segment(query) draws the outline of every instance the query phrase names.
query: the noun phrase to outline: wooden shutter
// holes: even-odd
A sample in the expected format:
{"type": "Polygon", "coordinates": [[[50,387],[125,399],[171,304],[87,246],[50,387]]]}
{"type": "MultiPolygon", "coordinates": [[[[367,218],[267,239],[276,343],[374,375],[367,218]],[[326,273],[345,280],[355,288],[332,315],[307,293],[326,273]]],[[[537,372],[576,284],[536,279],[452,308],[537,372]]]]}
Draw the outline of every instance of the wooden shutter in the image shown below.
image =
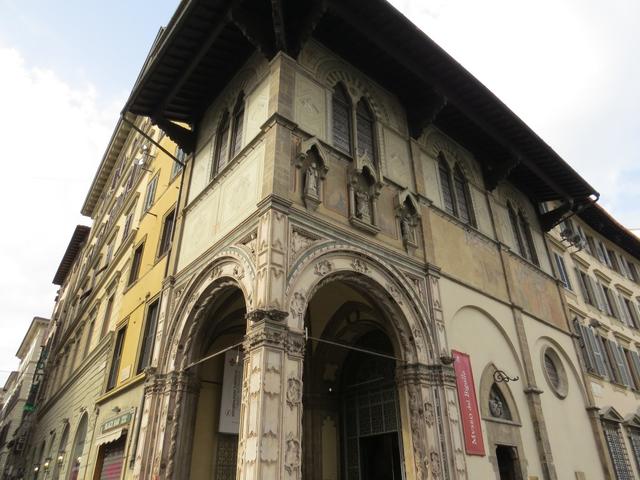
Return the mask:
{"type": "Polygon", "coordinates": [[[597,280],[595,281],[589,276],[587,277],[591,292],[594,292],[595,302],[599,310],[603,312],[608,313],[608,306],[604,292],[601,284],[597,280]]]}
{"type": "Polygon", "coordinates": [[[620,373],[620,379],[623,384],[630,387],[633,387],[631,376],[622,347],[618,344],[614,342],[610,342],[614,355],[618,369],[620,373]]]}
{"type": "Polygon", "coordinates": [[[235,157],[240,150],[242,145],[243,126],[244,114],[244,97],[243,93],[241,93],[236,103],[233,114],[232,137],[231,157],[235,157]]]}
{"type": "Polygon", "coordinates": [[[624,384],[621,371],[617,356],[617,351],[614,343],[607,339],[601,339],[603,343],[604,347],[605,358],[607,361],[610,370],[612,374],[609,378],[617,383],[624,384]]]}
{"type": "Polygon", "coordinates": [[[605,377],[610,376],[605,358],[604,349],[600,337],[596,335],[590,327],[585,327],[585,329],[589,343],[594,359],[597,373],[605,377]]]}
{"type": "Polygon", "coordinates": [[[591,303],[589,297],[589,296],[582,272],[577,268],[574,268],[575,273],[583,298],[586,303],[591,303]]]}
{"type": "Polygon", "coordinates": [[[631,369],[633,373],[633,377],[635,381],[635,386],[636,390],[640,390],[640,356],[637,352],[632,350],[633,351],[628,351],[629,355],[631,369]]]}
{"type": "Polygon", "coordinates": [[[581,345],[582,355],[587,371],[594,372],[598,373],[598,371],[592,347],[589,339],[588,328],[580,323],[576,322],[578,326],[580,337],[581,335],[581,345]]]}

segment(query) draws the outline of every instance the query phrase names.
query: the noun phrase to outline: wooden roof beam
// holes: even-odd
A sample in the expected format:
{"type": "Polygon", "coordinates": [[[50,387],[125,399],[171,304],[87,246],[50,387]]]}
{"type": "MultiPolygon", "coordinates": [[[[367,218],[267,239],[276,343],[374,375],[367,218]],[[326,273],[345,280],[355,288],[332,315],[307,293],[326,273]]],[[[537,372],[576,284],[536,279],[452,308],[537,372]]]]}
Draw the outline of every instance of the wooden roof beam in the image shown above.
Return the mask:
{"type": "MultiPolygon", "coordinates": [[[[231,20],[238,28],[249,42],[255,46],[267,59],[271,60],[275,55],[278,50],[277,46],[278,40],[278,36],[277,32],[271,30],[272,24],[265,28],[265,23],[256,17],[255,13],[249,13],[245,10],[240,8],[233,8],[231,11],[231,20]],[[275,40],[273,37],[275,33],[275,40]]],[[[272,15],[276,13],[272,9],[272,15]]],[[[284,29],[282,33],[284,36],[284,29]]]]}
{"type": "Polygon", "coordinates": [[[426,127],[435,122],[438,115],[448,103],[446,97],[439,95],[435,92],[422,102],[406,103],[406,107],[409,131],[411,137],[417,139],[426,127]]]}
{"type": "Polygon", "coordinates": [[[370,23],[348,10],[344,3],[337,0],[328,0],[330,10],[349,24],[378,48],[401,63],[404,67],[418,78],[431,85],[438,94],[449,99],[453,105],[457,108],[475,124],[516,158],[521,157],[521,163],[531,170],[538,178],[546,183],[564,199],[569,199],[570,195],[534,163],[530,161],[525,157],[520,155],[519,150],[515,145],[493,126],[467,106],[465,101],[454,92],[448,90],[444,84],[438,78],[418,67],[418,64],[407,55],[407,50],[390,44],[387,38],[382,35],[372,27],[370,23]]]}

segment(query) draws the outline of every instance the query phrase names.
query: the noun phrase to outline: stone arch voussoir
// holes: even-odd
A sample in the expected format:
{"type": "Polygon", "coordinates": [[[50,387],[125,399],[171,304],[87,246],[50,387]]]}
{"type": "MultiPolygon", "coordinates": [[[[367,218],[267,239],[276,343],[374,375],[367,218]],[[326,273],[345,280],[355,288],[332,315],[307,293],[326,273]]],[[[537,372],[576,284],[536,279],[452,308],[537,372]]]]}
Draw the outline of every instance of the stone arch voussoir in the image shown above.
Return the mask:
{"type": "Polygon", "coordinates": [[[176,287],[170,314],[171,320],[167,329],[164,367],[165,371],[180,370],[185,366],[190,356],[194,338],[201,326],[201,321],[208,308],[223,291],[232,288],[238,288],[242,293],[247,310],[250,310],[253,300],[253,288],[255,276],[255,266],[252,259],[241,247],[229,247],[216,255],[209,264],[192,277],[185,285],[176,287]]]}
{"type": "Polygon", "coordinates": [[[391,321],[398,341],[402,348],[402,357],[408,362],[432,363],[435,357],[435,334],[430,326],[428,311],[416,292],[412,283],[399,271],[382,260],[357,247],[324,242],[310,249],[297,259],[289,273],[285,295],[285,304],[289,313],[288,320],[290,328],[295,331],[304,331],[304,316],[309,301],[321,287],[335,281],[343,281],[366,290],[391,321]]]}

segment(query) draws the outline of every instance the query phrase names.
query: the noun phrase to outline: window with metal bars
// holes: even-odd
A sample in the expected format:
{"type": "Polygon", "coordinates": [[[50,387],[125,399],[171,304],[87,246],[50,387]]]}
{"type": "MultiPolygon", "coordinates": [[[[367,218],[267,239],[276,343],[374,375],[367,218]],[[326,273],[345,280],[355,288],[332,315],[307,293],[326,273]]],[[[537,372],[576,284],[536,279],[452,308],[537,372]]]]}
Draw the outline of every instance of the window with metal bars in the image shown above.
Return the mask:
{"type": "Polygon", "coordinates": [[[374,117],[365,99],[360,99],[356,107],[356,129],[357,151],[358,155],[368,157],[374,163],[376,163],[376,153],[374,141],[375,137],[374,130],[374,117]]]}
{"type": "Polygon", "coordinates": [[[640,429],[633,427],[629,427],[628,431],[629,433],[629,442],[632,448],[633,455],[635,460],[637,469],[640,471],[640,429]]]}
{"type": "Polygon", "coordinates": [[[539,265],[539,263],[530,226],[523,211],[521,209],[517,209],[510,203],[508,203],[508,213],[512,229],[516,242],[517,247],[520,255],[536,265],[539,265]]]}
{"type": "Polygon", "coordinates": [[[603,429],[609,452],[614,468],[617,480],[633,480],[633,475],[626,448],[619,424],[605,420],[603,423],[603,429]]]}

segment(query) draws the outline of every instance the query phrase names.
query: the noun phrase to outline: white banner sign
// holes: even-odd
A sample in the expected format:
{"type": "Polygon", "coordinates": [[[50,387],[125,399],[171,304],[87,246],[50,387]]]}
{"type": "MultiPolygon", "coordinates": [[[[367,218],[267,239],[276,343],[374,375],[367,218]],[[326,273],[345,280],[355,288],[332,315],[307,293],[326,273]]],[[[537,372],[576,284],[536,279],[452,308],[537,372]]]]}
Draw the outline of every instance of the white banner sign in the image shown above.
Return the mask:
{"type": "Polygon", "coordinates": [[[225,353],[223,379],[220,412],[219,433],[239,434],[240,411],[242,390],[243,364],[243,355],[234,349],[225,353]]]}

